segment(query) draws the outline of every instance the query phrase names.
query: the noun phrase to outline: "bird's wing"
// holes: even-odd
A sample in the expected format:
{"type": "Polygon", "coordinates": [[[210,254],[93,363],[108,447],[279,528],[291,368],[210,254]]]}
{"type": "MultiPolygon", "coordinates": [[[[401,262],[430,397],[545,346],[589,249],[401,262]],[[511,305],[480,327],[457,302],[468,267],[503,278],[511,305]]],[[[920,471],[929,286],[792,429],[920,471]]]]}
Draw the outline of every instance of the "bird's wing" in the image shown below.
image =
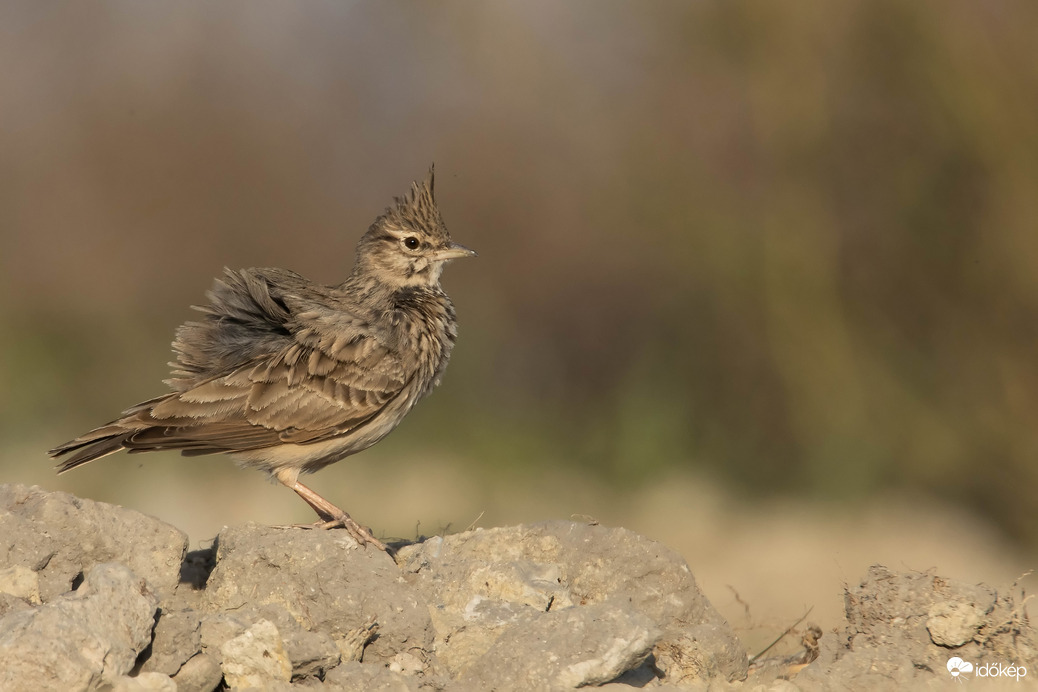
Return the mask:
{"type": "Polygon", "coordinates": [[[312,284],[297,274],[279,269],[228,270],[209,293],[210,304],[202,309],[204,319],[181,326],[174,344],[178,357],[170,384],[174,392],[127,409],[122,417],[50,451],[56,457],[76,452],[61,464],[63,471],[124,448],[134,451],[177,449],[189,454],[252,450],[288,443],[306,444],[345,434],[371,419],[404,391],[415,372],[362,315],[354,314],[344,298],[330,289],[312,284]]]}
{"type": "Polygon", "coordinates": [[[342,342],[332,339],[330,350],[295,343],[275,354],[256,359],[224,375],[214,377],[184,391],[172,394],[150,407],[134,413],[137,422],[149,425],[123,443],[131,449],[180,449],[197,453],[257,449],[284,443],[306,444],[345,434],[373,417],[403,391],[411,375],[397,354],[370,336],[361,336],[342,342]]]}
{"type": "Polygon", "coordinates": [[[213,451],[256,449],[283,443],[309,443],[341,435],[370,419],[403,391],[413,371],[371,326],[371,320],[357,314],[329,288],[313,284],[293,272],[277,269],[249,269],[237,271],[228,270],[208,294],[210,304],[202,309],[203,321],[186,323],[178,332],[174,347],[178,355],[173,379],[167,382],[177,391],[151,406],[128,412],[142,428],[124,443],[136,449],[174,448],[213,451]]]}

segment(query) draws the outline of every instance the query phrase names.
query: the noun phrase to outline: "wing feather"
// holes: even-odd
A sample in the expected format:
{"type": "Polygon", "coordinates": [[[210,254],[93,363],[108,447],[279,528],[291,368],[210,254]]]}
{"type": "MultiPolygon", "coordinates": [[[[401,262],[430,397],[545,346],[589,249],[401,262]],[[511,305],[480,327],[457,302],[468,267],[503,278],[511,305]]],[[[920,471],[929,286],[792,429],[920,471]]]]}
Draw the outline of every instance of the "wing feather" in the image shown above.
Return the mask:
{"type": "Polygon", "coordinates": [[[128,447],[192,448],[196,443],[233,450],[256,449],[284,442],[317,441],[344,434],[368,420],[403,391],[410,374],[398,356],[387,348],[362,344],[352,349],[340,349],[340,354],[364,354],[366,364],[342,361],[326,352],[297,344],[282,352],[258,359],[225,375],[207,381],[162,400],[145,413],[157,432],[140,433],[127,440],[128,447]]]}
{"type": "Polygon", "coordinates": [[[297,275],[283,270],[253,269],[227,273],[210,291],[210,305],[202,309],[204,321],[184,324],[174,344],[178,357],[170,384],[175,391],[126,410],[122,417],[51,451],[57,457],[76,450],[77,454],[60,466],[64,470],[124,448],[134,452],[174,448],[191,455],[262,449],[286,443],[306,444],[348,434],[371,419],[405,391],[414,371],[387,342],[387,337],[371,328],[372,320],[356,314],[331,288],[313,286],[297,275]]]}

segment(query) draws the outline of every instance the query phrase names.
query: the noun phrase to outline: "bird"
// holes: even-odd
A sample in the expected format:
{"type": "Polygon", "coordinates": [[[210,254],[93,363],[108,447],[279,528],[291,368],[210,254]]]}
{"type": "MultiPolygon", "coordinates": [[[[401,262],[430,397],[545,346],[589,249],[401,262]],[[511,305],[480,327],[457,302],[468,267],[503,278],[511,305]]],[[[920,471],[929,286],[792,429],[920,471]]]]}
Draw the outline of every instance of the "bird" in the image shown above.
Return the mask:
{"type": "Polygon", "coordinates": [[[242,467],[261,470],[297,493],[319,516],[318,528],[344,528],[359,543],[388,551],[387,546],[344,511],[299,481],[300,475],[314,472],[376,444],[396,427],[416,403],[440,383],[458,334],[455,307],[439,283],[444,266],[451,260],[477,256],[475,251],[453,242],[434,199],[434,168],[379,216],[358,241],[353,268],[346,281],[334,286],[319,285],[290,270],[274,268],[226,269],[207,294],[208,304],[195,307],[202,319],[185,323],[176,330],[171,377],[164,381],[171,391],[126,409],[118,418],[48,451],[59,474],[124,449],[131,453],[178,449],[185,456],[226,453],[242,467]]]}

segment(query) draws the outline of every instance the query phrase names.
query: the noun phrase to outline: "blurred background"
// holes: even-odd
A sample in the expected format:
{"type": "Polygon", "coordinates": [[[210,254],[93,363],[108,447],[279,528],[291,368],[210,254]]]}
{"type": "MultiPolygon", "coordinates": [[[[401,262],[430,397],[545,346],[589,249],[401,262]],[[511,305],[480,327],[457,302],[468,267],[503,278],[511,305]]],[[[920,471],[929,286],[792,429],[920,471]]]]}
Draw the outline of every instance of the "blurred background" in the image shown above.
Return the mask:
{"type": "Polygon", "coordinates": [[[1002,585],[1038,563],[1038,64],[1038,3],[1006,0],[862,0],[793,3],[569,1],[397,2],[43,3],[26,0],[0,4],[0,476],[139,509],[179,526],[202,546],[226,524],[310,522],[310,510],[294,495],[221,457],[115,456],[58,478],[43,451],[106,421],[130,405],[163,392],[172,335],[224,267],[281,266],[328,284],[349,274],[355,242],[375,217],[436,162],[438,201],[454,238],[481,255],[448,267],[443,281],[458,308],[461,335],[443,385],[382,444],[311,478],[314,487],[382,535],[403,537],[568,517],[628,527],[682,551],[709,597],[753,646],[773,638],[811,607],[809,619],[831,628],[841,615],[843,583],[855,584],[871,562],[1002,585]]]}

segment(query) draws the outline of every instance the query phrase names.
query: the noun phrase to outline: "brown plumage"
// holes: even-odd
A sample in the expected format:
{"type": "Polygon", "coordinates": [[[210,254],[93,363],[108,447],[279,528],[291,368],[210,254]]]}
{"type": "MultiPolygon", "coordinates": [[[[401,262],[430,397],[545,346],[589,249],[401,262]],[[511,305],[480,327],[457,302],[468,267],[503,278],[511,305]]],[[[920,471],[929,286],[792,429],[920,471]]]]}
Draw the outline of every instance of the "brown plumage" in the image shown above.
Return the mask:
{"type": "Polygon", "coordinates": [[[337,287],[318,285],[293,272],[275,268],[228,270],[209,292],[202,320],[179,327],[173,346],[176,356],[171,379],[165,381],[173,391],[125,410],[121,417],[49,451],[60,473],[122,449],[137,452],[174,449],[185,455],[228,453],[242,466],[267,471],[306,500],[324,521],[322,527],[344,526],[358,541],[386,548],[344,512],[298,481],[299,474],[313,472],[377,443],[439,382],[457,335],[454,307],[438,282],[445,262],[476,253],[452,242],[434,201],[432,169],[426,181],[413,184],[410,197],[397,199],[371,226],[358,243],[356,261],[350,277],[337,287]]]}

